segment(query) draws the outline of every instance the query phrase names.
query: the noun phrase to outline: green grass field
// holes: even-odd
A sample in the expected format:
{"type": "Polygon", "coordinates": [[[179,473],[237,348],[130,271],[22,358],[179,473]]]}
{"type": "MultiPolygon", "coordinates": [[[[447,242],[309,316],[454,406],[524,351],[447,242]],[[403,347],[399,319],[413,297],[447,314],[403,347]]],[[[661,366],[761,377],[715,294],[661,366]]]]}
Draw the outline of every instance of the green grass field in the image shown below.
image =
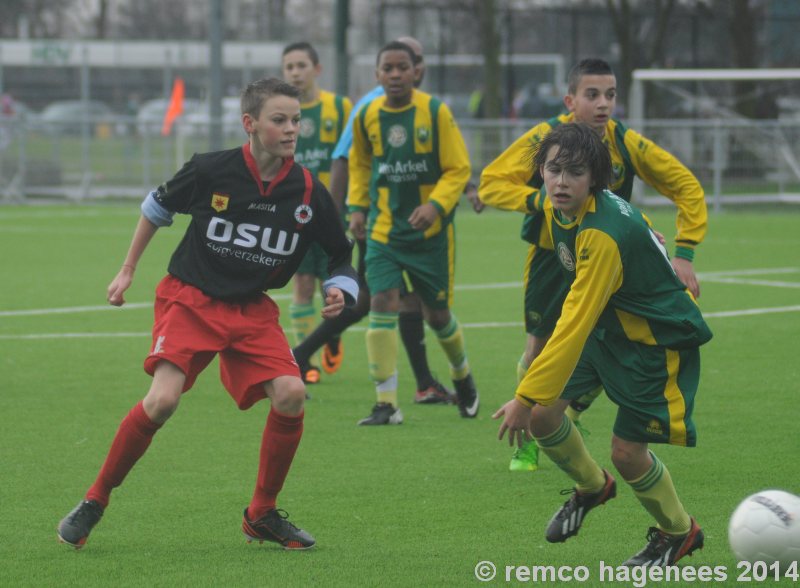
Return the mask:
{"type": "MultiPolygon", "coordinates": [[[[355,424],[375,402],[367,372],[363,325],[345,333],[346,358],[341,371],[310,390],[304,437],[279,504],[318,539],[317,549],[289,554],[272,544],[246,544],[240,532],[241,513],[251,497],[267,401],[241,414],[221,387],[215,362],[203,375],[121,488],[83,551],[76,552],[56,543],[55,527],[91,484],[123,415],[145,394],[150,380],[140,367],[150,344],[152,293],[186,225],[161,230],[142,260],[125,309],[113,309],[105,304],[105,289],[123,259],[138,213],[136,205],[0,207],[0,245],[4,254],[0,297],[1,465],[0,586],[478,586],[474,571],[479,561],[494,562],[499,575],[487,585],[532,584],[504,574],[506,566],[586,566],[590,578],[579,586],[634,585],[600,577],[601,562],[614,567],[644,546],[649,517],[623,482],[617,499],[591,514],[579,536],[561,545],[546,544],[542,531],[571,482],[545,458],[535,474],[508,473],[509,447],[496,439],[497,425],[489,416],[514,393],[516,363],[523,346],[520,276],[526,248],[518,238],[519,217],[492,210],[478,216],[465,208],[459,213],[456,314],[465,326],[469,356],[483,399],[478,419],[462,420],[454,407],[412,405],[414,382],[404,357],[400,366],[400,391],[406,422],[400,427],[359,428],[355,424]]],[[[711,217],[708,240],[699,249],[696,262],[702,288],[700,303],[716,336],[703,350],[703,370],[695,417],[699,436],[698,448],[655,447],[669,468],[684,503],[705,529],[706,548],[681,561],[682,566],[725,566],[727,581],[647,582],[648,586],[742,585],[727,539],[727,521],[741,498],[766,487],[800,493],[798,415],[800,304],[800,213],[788,209],[766,215],[730,212],[711,217]]],[[[589,449],[602,466],[611,467],[608,450],[614,405],[602,398],[585,417],[589,449]]],[[[435,372],[447,378],[445,357],[429,333],[429,353],[435,372]]],[[[671,214],[660,209],[651,215],[662,233],[673,234],[671,214]]],[[[285,308],[287,291],[274,294],[285,308]]]]}

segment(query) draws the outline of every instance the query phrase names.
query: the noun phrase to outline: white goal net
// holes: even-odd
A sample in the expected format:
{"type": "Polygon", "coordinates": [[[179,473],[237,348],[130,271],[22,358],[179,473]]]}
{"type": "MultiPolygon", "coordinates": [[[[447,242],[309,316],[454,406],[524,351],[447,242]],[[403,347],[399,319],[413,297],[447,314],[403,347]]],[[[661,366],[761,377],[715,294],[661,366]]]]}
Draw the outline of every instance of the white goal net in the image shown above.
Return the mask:
{"type": "MultiPolygon", "coordinates": [[[[800,203],[800,69],[652,69],[634,71],[628,111],[623,118],[634,128],[642,132],[679,157],[700,178],[715,209],[730,204],[800,203]]],[[[650,195],[645,188],[637,196],[648,201],[650,195]]]]}

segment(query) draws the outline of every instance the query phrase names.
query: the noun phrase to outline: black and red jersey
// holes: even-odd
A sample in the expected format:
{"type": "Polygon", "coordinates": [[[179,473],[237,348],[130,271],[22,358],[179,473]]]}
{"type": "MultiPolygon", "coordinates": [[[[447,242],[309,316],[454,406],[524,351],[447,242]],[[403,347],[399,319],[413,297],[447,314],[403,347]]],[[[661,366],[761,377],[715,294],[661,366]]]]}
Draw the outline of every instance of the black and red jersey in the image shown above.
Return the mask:
{"type": "Polygon", "coordinates": [[[295,272],[312,241],[318,241],[329,257],[329,272],[332,277],[342,275],[357,279],[350,262],[352,245],[346,237],[335,205],[326,188],[306,170],[288,158],[275,178],[268,182],[262,181],[248,143],[239,148],[194,155],[173,178],[160,186],[151,196],[168,212],[190,214],[192,219],[182,240],[173,254],[168,267],[169,273],[215,298],[231,301],[246,301],[266,290],[284,287],[295,272]]]}

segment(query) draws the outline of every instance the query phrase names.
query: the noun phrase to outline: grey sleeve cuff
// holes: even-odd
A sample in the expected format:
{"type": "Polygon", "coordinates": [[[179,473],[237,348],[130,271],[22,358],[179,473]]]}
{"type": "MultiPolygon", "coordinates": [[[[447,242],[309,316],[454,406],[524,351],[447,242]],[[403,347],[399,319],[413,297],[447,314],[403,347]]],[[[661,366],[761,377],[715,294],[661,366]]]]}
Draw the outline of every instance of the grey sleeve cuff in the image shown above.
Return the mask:
{"type": "Polygon", "coordinates": [[[155,196],[155,191],[151,191],[141,204],[141,213],[152,223],[158,227],[168,226],[172,225],[174,213],[169,211],[156,201],[155,196]]]}
{"type": "Polygon", "coordinates": [[[353,306],[356,302],[359,292],[359,286],[357,281],[350,277],[342,275],[337,275],[326,280],[323,284],[323,288],[327,295],[328,288],[333,287],[339,288],[345,294],[345,306],[353,306]]]}

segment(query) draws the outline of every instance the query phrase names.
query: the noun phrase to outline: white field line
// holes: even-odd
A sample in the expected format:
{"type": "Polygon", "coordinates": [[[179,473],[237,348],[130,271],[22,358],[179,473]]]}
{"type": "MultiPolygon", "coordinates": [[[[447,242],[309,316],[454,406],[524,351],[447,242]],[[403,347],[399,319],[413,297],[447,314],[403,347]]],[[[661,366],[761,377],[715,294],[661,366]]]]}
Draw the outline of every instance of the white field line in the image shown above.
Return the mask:
{"type": "Polygon", "coordinates": [[[714,277],[706,277],[704,280],[701,276],[700,281],[703,282],[710,282],[757,286],[764,286],[780,288],[800,288],[800,282],[789,282],[766,280],[742,279],[736,278],[714,277]]]}
{"type": "MultiPolygon", "coordinates": [[[[702,273],[697,276],[700,280],[733,284],[791,288],[800,288],[800,283],[741,279],[726,276],[785,274],[800,273],[800,268],[788,267],[784,268],[759,268],[702,273]]],[[[107,305],[7,311],[0,311],[0,317],[34,316],[120,310],[135,310],[152,307],[152,302],[127,303],[120,308],[107,305]]],[[[151,333],[143,332],[122,332],[120,333],[52,333],[9,335],[0,335],[0,340],[80,338],[148,337],[151,333]]],[[[724,318],[800,311],[800,305],[703,313],[706,318],[724,318]]],[[[471,284],[456,286],[457,291],[521,288],[521,282],[503,282],[505,283],[471,284]]],[[[489,328],[520,328],[522,322],[485,322],[483,323],[465,323],[463,327],[472,329],[489,328]]],[[[272,299],[285,300],[290,298],[291,294],[276,294],[272,299]]],[[[361,331],[364,327],[355,327],[350,330],[361,331]]]]}
{"type": "Polygon", "coordinates": [[[783,274],[800,273],[800,268],[796,267],[785,267],[783,268],[760,268],[718,271],[714,272],[702,272],[698,274],[698,278],[708,278],[722,276],[737,276],[760,275],[783,274]]]}
{"type": "MultiPolygon", "coordinates": [[[[800,288],[800,282],[785,282],[765,280],[757,280],[739,279],[727,276],[762,275],[800,273],[800,268],[792,267],[784,268],[761,268],[698,273],[698,280],[745,285],[754,285],[785,288],[800,288]]],[[[135,303],[127,303],[122,307],[114,307],[107,305],[101,305],[59,308],[0,311],[0,317],[30,316],[56,314],[66,314],[86,312],[123,310],[134,310],[152,307],[152,302],[137,302],[135,303]]],[[[461,291],[506,289],[521,288],[522,282],[502,282],[500,283],[478,284],[465,284],[456,286],[454,290],[461,291]]],[[[278,294],[271,297],[275,300],[286,300],[290,298],[291,294],[278,294]]]]}
{"type": "MultiPolygon", "coordinates": [[[[0,340],[33,340],[56,339],[105,338],[143,338],[152,336],[150,332],[110,332],[108,333],[46,333],[34,334],[0,335],[0,340]]],[[[800,312],[800,305],[793,306],[758,308],[704,313],[704,318],[728,318],[790,312],[800,312]]],[[[498,322],[464,323],[463,327],[469,329],[484,329],[507,328],[521,329],[524,325],[520,322],[498,322]]],[[[362,332],[366,329],[362,326],[354,326],[347,331],[362,332]]]]}
{"type": "MultiPolygon", "coordinates": [[[[42,227],[33,226],[18,225],[11,227],[4,227],[0,230],[5,234],[13,233],[18,234],[37,234],[42,231],[42,227]]],[[[92,230],[92,235],[127,235],[131,233],[130,228],[107,228],[99,227],[92,230]]],[[[47,232],[52,235],[56,234],[61,235],[85,235],[87,230],[77,227],[64,227],[57,229],[52,229],[48,228],[47,232]]]]}
{"type": "Polygon", "coordinates": [[[93,312],[115,310],[132,310],[144,308],[152,308],[153,302],[142,302],[138,303],[126,303],[122,308],[115,307],[108,304],[104,305],[42,309],[17,310],[13,311],[0,311],[0,317],[32,316],[41,315],[64,314],[70,314],[88,312],[93,312]]]}
{"type": "Polygon", "coordinates": [[[792,282],[768,280],[760,280],[743,278],[740,276],[750,276],[800,273],[800,268],[792,267],[786,267],[784,268],[760,268],[699,273],[697,277],[700,282],[704,282],[725,283],[743,285],[775,287],[780,288],[800,288],[800,282],[792,282]]]}
{"type": "Polygon", "coordinates": [[[78,218],[89,218],[113,216],[123,216],[134,217],[138,215],[139,211],[137,206],[115,208],[111,207],[101,210],[92,210],[88,209],[78,210],[66,207],[62,210],[54,210],[50,209],[42,210],[38,210],[34,207],[26,207],[26,210],[12,211],[4,210],[0,211],[0,222],[9,220],[28,219],[78,218]]]}

